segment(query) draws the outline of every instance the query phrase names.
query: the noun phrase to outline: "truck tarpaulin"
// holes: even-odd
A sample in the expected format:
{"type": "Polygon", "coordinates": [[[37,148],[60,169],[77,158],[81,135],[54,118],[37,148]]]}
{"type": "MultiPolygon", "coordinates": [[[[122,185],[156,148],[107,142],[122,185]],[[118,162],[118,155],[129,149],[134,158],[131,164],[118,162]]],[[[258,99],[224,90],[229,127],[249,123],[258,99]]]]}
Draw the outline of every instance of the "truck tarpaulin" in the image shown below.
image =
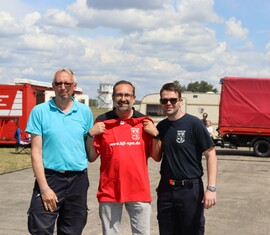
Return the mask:
{"type": "Polygon", "coordinates": [[[270,133],[270,107],[268,98],[270,95],[270,78],[248,78],[230,77],[226,77],[221,79],[222,89],[220,100],[219,123],[219,130],[221,134],[240,131],[247,133],[252,131],[266,133],[270,133]]]}

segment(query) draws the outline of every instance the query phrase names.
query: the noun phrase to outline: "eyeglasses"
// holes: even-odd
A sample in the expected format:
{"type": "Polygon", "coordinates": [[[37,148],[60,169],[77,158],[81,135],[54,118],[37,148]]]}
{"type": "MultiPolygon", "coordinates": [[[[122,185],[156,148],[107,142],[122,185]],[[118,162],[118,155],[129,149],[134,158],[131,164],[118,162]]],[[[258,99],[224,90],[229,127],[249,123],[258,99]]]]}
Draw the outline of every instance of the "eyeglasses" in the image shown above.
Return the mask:
{"type": "Polygon", "coordinates": [[[63,83],[66,88],[72,87],[70,86],[73,84],[75,83],[63,82],[54,82],[55,86],[60,87],[62,87],[63,83]]]}
{"type": "Polygon", "coordinates": [[[160,103],[164,105],[168,103],[169,100],[170,102],[170,103],[174,105],[175,104],[178,102],[179,98],[172,98],[168,99],[166,98],[162,98],[164,99],[160,99],[160,103]]]}
{"type": "Polygon", "coordinates": [[[127,93],[115,93],[113,96],[117,98],[122,98],[123,97],[127,99],[131,99],[133,96],[133,94],[127,93]]]}

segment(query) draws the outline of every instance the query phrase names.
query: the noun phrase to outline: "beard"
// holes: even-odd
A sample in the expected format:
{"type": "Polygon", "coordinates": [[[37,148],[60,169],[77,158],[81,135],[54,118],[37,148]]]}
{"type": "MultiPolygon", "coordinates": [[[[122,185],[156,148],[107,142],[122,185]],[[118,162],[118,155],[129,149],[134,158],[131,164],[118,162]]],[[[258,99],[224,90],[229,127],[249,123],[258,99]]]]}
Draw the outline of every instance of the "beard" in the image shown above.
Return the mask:
{"type": "Polygon", "coordinates": [[[119,110],[122,111],[127,111],[132,109],[133,105],[133,103],[127,102],[117,101],[119,102],[114,102],[114,107],[119,110]]]}

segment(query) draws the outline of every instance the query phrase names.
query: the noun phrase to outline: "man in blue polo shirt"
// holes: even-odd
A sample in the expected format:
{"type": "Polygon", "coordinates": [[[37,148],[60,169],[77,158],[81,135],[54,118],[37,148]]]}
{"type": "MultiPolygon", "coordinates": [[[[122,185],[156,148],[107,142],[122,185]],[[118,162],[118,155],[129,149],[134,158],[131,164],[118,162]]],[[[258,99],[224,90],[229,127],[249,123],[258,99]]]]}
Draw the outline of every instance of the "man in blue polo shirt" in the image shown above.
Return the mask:
{"type": "Polygon", "coordinates": [[[87,171],[88,161],[85,149],[85,143],[84,141],[89,130],[93,124],[93,118],[92,113],[89,107],[74,100],[73,95],[77,85],[74,73],[68,69],[60,69],[55,74],[52,85],[55,92],[55,97],[49,101],[38,105],[34,107],[30,115],[27,126],[26,131],[31,134],[32,144],[32,163],[33,169],[36,179],[34,186],[33,193],[28,214],[28,229],[31,234],[46,235],[53,235],[56,219],[57,221],[57,234],[64,234],[77,235],[81,234],[87,220],[87,192],[89,185],[87,171]]]}

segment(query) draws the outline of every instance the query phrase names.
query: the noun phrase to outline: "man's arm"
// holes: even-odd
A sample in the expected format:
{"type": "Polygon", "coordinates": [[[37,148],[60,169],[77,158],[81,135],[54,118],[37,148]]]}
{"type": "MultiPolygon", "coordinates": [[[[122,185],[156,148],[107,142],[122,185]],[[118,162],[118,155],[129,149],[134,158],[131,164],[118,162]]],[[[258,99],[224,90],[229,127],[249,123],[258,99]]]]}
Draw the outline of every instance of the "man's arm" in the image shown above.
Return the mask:
{"type": "Polygon", "coordinates": [[[161,159],[161,141],[159,138],[159,133],[156,127],[153,122],[148,119],[144,119],[146,120],[143,120],[144,127],[144,131],[151,135],[153,138],[152,143],[152,147],[150,152],[151,156],[155,161],[159,162],[161,159]]]}
{"type": "Polygon", "coordinates": [[[98,135],[104,132],[105,130],[105,124],[102,122],[98,122],[93,125],[93,126],[88,132],[87,138],[86,141],[86,150],[89,163],[90,162],[94,162],[98,157],[99,156],[97,152],[95,147],[93,146],[94,140],[94,136],[98,135]]]}
{"type": "Polygon", "coordinates": [[[88,160],[89,162],[93,162],[97,159],[99,155],[98,155],[94,146],[93,145],[94,140],[94,136],[87,135],[86,145],[86,149],[88,160]]]}
{"type": "Polygon", "coordinates": [[[52,212],[56,209],[58,200],[56,195],[54,192],[49,186],[46,179],[45,174],[42,158],[42,136],[34,135],[36,134],[31,134],[31,153],[32,167],[37,181],[39,186],[40,191],[40,195],[38,196],[41,196],[44,204],[45,209],[50,211],[52,212]]]}
{"type": "MultiPolygon", "coordinates": [[[[206,156],[207,170],[207,186],[216,186],[217,172],[218,167],[217,164],[217,160],[216,151],[214,147],[212,147],[210,148],[204,152],[205,158],[206,156]]],[[[213,192],[207,189],[205,192],[203,201],[205,210],[206,209],[208,209],[216,204],[217,200],[216,192],[213,192]]]]}
{"type": "Polygon", "coordinates": [[[153,138],[152,143],[151,155],[154,160],[158,162],[161,161],[162,156],[161,151],[161,145],[162,143],[160,139],[153,138]]]}

